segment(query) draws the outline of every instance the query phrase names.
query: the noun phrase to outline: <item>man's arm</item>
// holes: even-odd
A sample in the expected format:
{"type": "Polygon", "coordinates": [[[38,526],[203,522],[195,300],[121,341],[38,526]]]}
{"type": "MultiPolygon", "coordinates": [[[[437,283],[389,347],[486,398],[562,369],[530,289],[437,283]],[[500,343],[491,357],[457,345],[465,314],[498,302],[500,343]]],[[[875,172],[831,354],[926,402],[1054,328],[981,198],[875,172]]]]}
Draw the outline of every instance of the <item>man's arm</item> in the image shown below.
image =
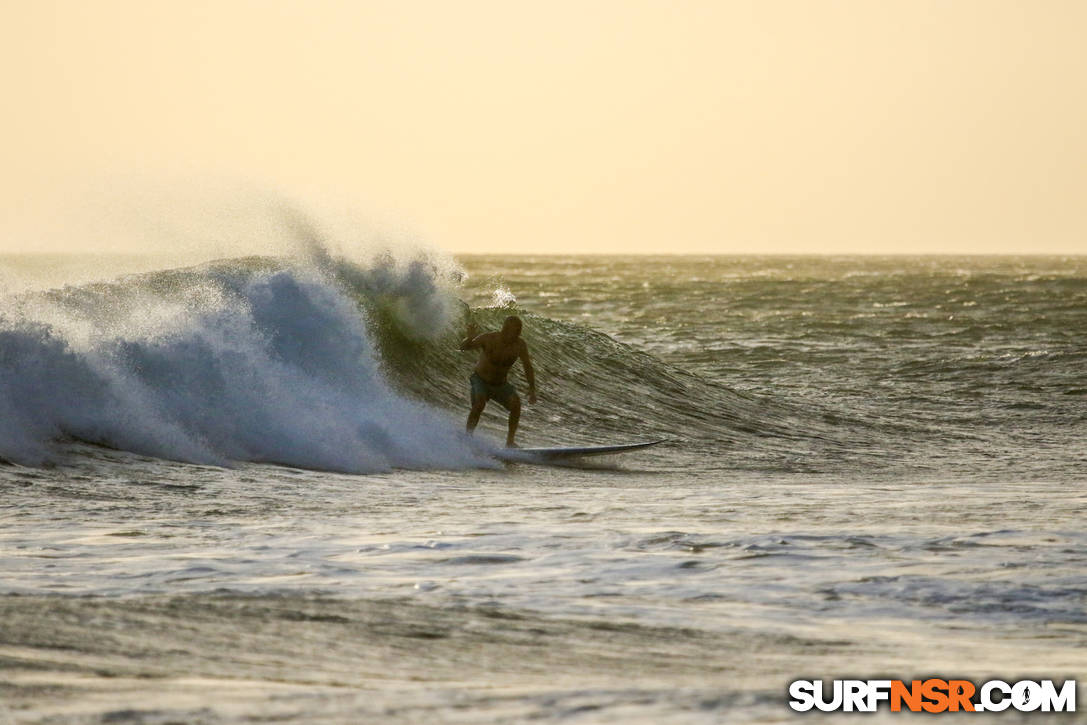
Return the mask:
{"type": "Polygon", "coordinates": [[[469,322],[467,328],[466,337],[460,344],[459,349],[463,351],[478,348],[482,345],[480,339],[483,336],[478,334],[478,328],[473,322],[469,322]]]}
{"type": "Polygon", "coordinates": [[[521,340],[521,349],[519,357],[524,367],[525,375],[529,385],[528,398],[530,404],[534,404],[537,402],[536,393],[535,374],[527,344],[524,340],[521,340]]]}

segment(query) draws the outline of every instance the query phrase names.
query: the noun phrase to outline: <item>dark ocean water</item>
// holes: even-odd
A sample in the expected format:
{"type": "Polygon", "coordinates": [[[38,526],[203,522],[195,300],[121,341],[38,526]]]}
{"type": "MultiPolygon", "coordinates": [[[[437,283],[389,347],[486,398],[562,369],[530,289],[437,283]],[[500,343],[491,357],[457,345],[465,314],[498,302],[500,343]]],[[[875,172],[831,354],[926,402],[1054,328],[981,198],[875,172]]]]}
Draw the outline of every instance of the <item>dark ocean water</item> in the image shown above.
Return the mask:
{"type": "Polygon", "coordinates": [[[803,676],[1087,676],[1087,491],[1087,341],[1087,257],[465,257],[388,255],[353,264],[320,254],[306,262],[249,258],[72,283],[35,284],[44,266],[67,272],[72,262],[5,259],[0,310],[0,459],[0,648],[0,722],[522,722],[789,722],[785,684],[803,676]],[[494,329],[511,311],[521,315],[539,379],[540,402],[523,413],[523,445],[607,443],[664,437],[661,447],[585,467],[502,466],[490,456],[505,421],[489,409],[473,442],[462,435],[472,357],[455,349],[467,318],[494,329]]]}
{"type": "MultiPolygon", "coordinates": [[[[729,391],[702,390],[680,397],[676,418],[662,428],[685,430],[693,439],[727,440],[747,426],[753,434],[743,445],[759,447],[777,435],[795,439],[815,438],[820,462],[796,462],[798,466],[836,472],[856,453],[862,466],[949,476],[1010,475],[1058,480],[1082,477],[1087,451],[1081,440],[1087,421],[1087,343],[1087,258],[945,257],[707,257],[605,258],[488,258],[470,260],[483,284],[471,288],[473,304],[484,304],[494,288],[514,290],[521,305],[546,318],[568,321],[605,333],[662,363],[657,375],[692,373],[729,391]],[[682,425],[684,408],[705,413],[705,425],[682,425]],[[717,427],[714,412],[726,419],[738,412],[744,420],[717,427]],[[741,405],[730,393],[742,393],[765,413],[741,405]]],[[[592,376],[608,377],[607,369],[586,368],[592,376]]],[[[770,441],[785,454],[792,449],[788,442],[770,441]]]]}

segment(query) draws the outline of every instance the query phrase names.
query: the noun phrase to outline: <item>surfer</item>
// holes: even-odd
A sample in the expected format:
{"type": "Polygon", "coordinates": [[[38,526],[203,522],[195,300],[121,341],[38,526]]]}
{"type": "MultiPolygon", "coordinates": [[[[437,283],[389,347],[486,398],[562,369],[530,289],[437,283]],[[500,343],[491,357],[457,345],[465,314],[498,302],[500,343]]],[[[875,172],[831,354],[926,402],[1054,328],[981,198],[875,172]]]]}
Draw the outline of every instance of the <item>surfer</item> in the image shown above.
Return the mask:
{"type": "Polygon", "coordinates": [[[531,405],[536,403],[535,375],[527,345],[520,335],[523,326],[519,317],[510,315],[505,320],[500,332],[479,333],[477,326],[471,321],[467,326],[467,336],[460,344],[460,350],[480,349],[480,357],[470,378],[471,406],[466,428],[469,433],[473,432],[489,399],[493,399],[509,411],[508,428],[506,447],[515,447],[514,440],[520,417],[521,401],[513,385],[507,381],[508,372],[518,359],[522,361],[528,384],[528,400],[531,405]]]}

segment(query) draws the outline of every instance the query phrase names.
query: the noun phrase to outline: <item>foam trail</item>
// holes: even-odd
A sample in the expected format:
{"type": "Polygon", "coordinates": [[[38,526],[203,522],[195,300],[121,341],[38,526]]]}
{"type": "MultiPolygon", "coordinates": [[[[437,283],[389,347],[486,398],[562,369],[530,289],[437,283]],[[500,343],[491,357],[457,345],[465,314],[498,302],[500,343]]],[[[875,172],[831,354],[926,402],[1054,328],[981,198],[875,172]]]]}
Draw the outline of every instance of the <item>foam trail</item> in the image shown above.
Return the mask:
{"type": "MultiPolygon", "coordinates": [[[[432,407],[400,395],[384,379],[363,314],[342,287],[317,271],[250,262],[151,274],[108,285],[77,287],[4,300],[0,315],[0,457],[29,465],[56,459],[58,438],[70,437],[158,457],[223,465],[235,461],[265,461],[308,468],[371,473],[395,468],[456,468],[491,464],[489,458],[463,436],[460,425],[432,407]]],[[[412,266],[399,280],[419,330],[443,323],[445,303],[436,281],[412,266]]],[[[338,271],[365,278],[397,279],[387,270],[362,270],[338,261],[338,271]]]]}

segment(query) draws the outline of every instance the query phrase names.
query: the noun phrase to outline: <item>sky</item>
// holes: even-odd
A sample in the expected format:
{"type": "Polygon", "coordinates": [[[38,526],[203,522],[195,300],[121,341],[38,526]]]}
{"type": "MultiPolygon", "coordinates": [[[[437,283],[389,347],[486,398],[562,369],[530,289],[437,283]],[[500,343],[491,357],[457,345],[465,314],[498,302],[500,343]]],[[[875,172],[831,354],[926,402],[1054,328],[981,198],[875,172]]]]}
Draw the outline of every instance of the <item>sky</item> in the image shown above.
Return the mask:
{"type": "MultiPolygon", "coordinates": [[[[292,199],[335,199],[456,253],[1087,253],[1087,2],[1076,0],[551,0],[547,2],[375,0],[6,0],[0,8],[0,251],[87,251],[96,235],[50,225],[70,206],[137,198],[150,186],[187,198],[228,195],[207,205],[221,210],[270,192],[292,199]]],[[[112,251],[141,251],[169,240],[113,234],[112,251]]]]}

